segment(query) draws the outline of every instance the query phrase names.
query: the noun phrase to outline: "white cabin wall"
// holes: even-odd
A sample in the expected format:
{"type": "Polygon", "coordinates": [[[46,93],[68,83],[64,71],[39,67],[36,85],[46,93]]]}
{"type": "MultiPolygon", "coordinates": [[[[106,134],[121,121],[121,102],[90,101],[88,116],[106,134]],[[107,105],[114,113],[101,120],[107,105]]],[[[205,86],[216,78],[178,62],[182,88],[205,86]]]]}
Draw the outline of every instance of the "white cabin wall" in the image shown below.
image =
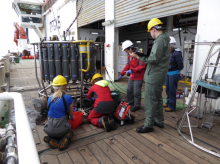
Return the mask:
{"type": "MultiPolygon", "coordinates": [[[[105,26],[105,48],[104,46],[105,52],[105,65],[107,70],[106,73],[106,79],[109,80],[113,80],[113,82],[116,78],[117,80],[117,76],[115,76],[115,71],[118,71],[113,68],[118,66],[114,65],[114,58],[119,56],[118,55],[114,53],[115,49],[114,46],[119,46],[115,44],[115,39],[119,38],[115,35],[118,35],[118,31],[117,33],[118,28],[115,28],[115,23],[112,23],[112,24],[105,26]],[[106,45],[109,45],[109,47],[106,47],[106,45]],[[108,75],[107,73],[108,70],[108,75]]],[[[115,13],[114,0],[105,0],[105,21],[112,20],[114,20],[115,16],[115,13]]]]}
{"type": "MultiPolygon", "coordinates": [[[[208,0],[210,1],[204,0],[200,0],[199,11],[197,34],[196,42],[213,41],[215,41],[220,38],[220,30],[219,25],[220,27],[220,23],[217,19],[218,15],[220,15],[220,9],[219,11],[220,1],[218,0],[208,0]]],[[[203,65],[210,48],[210,46],[198,45],[200,46],[195,46],[194,61],[193,66],[194,64],[193,78],[192,80],[194,85],[198,78],[203,65]]],[[[220,101],[219,99],[213,101],[212,105],[214,109],[220,109],[220,101]]],[[[213,62],[215,64],[216,60],[217,55],[215,55],[210,61],[209,63],[213,62]]],[[[213,68],[210,68],[209,74],[209,78],[211,77],[213,68]]],[[[220,74],[220,69],[218,68],[216,72],[216,74],[220,74]]],[[[216,47],[213,51],[213,52],[218,48],[220,47],[220,46],[216,46],[216,47]]],[[[204,74],[203,77],[204,79],[204,74]]]]}
{"type": "Polygon", "coordinates": [[[78,28],[78,36],[80,40],[90,40],[88,39],[93,40],[95,41],[97,37],[102,36],[104,37],[105,35],[105,31],[97,29],[92,29],[82,28],[78,28]],[[100,34],[96,35],[91,34],[91,32],[92,32],[97,32],[100,34]]]}
{"type": "MultiPolygon", "coordinates": [[[[50,12],[46,15],[46,20],[45,18],[46,24],[46,34],[47,39],[53,35],[57,35],[59,38],[59,34],[62,39],[60,40],[63,40],[63,31],[67,31],[66,30],[76,17],[76,0],[71,0],[64,5],[62,4],[66,1],[64,0],[58,0],[52,7],[50,12]],[[57,20],[57,16],[60,16],[59,21],[61,22],[61,26],[59,30],[54,30],[50,31],[50,22],[56,18],[57,20]],[[62,5],[64,6],[59,9],[58,11],[58,8],[62,5]],[[53,13],[54,11],[54,15],[53,13]]],[[[69,36],[67,36],[67,40],[72,39],[73,36],[75,40],[78,40],[78,35],[77,20],[76,20],[70,29],[71,29],[71,35],[69,36]]]]}

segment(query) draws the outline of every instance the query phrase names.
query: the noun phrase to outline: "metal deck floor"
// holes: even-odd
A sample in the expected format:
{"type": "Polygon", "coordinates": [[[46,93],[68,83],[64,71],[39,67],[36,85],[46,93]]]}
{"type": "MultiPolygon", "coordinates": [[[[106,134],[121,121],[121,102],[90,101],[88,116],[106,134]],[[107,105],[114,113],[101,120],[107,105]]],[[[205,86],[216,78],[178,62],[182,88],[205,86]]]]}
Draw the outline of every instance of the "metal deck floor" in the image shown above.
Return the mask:
{"type": "MultiPolygon", "coordinates": [[[[154,128],[154,132],[146,134],[140,134],[135,132],[135,128],[143,124],[145,118],[143,100],[142,103],[142,109],[131,114],[135,116],[135,123],[130,125],[119,127],[116,131],[107,132],[90,124],[85,124],[78,127],[78,128],[72,131],[74,135],[67,149],[60,151],[56,149],[50,149],[48,145],[42,141],[45,134],[43,130],[44,123],[33,128],[33,134],[40,159],[42,164],[60,164],[83,163],[152,163],[158,163],[162,164],[167,163],[172,163],[176,164],[183,163],[220,163],[220,158],[215,157],[200,150],[191,145],[179,135],[175,128],[176,121],[181,116],[183,111],[168,113],[164,112],[165,128],[161,129],[157,127],[154,128]]],[[[10,91],[14,91],[22,93],[26,107],[30,113],[34,113],[33,100],[38,97],[37,91],[38,89],[38,85],[35,76],[34,63],[32,59],[28,62],[22,62],[15,65],[11,65],[10,74],[10,91]]],[[[193,131],[196,143],[220,154],[220,117],[214,115],[214,122],[215,126],[210,131],[203,128],[194,128],[193,131]]],[[[10,111],[14,110],[13,102],[11,100],[9,104],[10,111]]],[[[189,134],[188,128],[184,128],[182,131],[187,135],[189,134]]],[[[123,79],[120,83],[126,84],[128,79],[123,79]]],[[[197,120],[194,118],[190,118],[193,123],[197,120]]]]}

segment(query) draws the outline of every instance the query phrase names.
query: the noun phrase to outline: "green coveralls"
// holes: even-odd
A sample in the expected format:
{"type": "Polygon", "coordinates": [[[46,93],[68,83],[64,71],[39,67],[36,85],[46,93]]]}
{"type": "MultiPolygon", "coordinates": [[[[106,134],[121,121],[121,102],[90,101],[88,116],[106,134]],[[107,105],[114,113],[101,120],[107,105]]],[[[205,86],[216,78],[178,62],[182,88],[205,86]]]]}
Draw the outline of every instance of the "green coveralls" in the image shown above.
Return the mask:
{"type": "Polygon", "coordinates": [[[170,59],[170,55],[169,44],[170,39],[167,33],[163,33],[159,35],[158,35],[154,42],[151,52],[149,57],[140,57],[139,59],[143,62],[147,64],[147,65],[144,78],[145,84],[145,110],[146,118],[144,124],[145,127],[153,128],[154,122],[154,121],[158,124],[162,124],[164,123],[163,112],[163,105],[162,92],[163,88],[162,87],[165,83],[166,78],[170,59]]]}

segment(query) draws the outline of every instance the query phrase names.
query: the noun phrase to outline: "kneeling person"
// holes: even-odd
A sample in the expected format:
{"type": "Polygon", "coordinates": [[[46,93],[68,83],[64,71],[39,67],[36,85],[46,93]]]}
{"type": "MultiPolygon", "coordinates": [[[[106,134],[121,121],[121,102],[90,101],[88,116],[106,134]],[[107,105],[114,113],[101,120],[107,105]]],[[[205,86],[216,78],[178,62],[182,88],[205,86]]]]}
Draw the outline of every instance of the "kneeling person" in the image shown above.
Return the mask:
{"type": "Polygon", "coordinates": [[[69,122],[68,123],[69,116],[71,120],[72,119],[74,118],[73,113],[73,100],[71,96],[69,95],[65,95],[67,83],[66,78],[60,75],[56,76],[58,77],[55,77],[52,84],[55,90],[55,93],[49,97],[47,104],[48,108],[48,120],[46,124],[45,123],[44,132],[49,136],[45,136],[44,139],[45,142],[48,143],[51,148],[57,148],[61,150],[67,147],[69,141],[72,135],[71,130],[71,126],[69,122]]]}
{"type": "Polygon", "coordinates": [[[113,117],[112,112],[114,112],[115,108],[115,105],[113,100],[111,96],[111,92],[108,86],[108,82],[105,80],[103,80],[103,78],[101,74],[97,73],[92,77],[92,81],[91,81],[93,85],[90,89],[87,95],[87,98],[90,100],[94,101],[93,107],[94,106],[87,119],[94,125],[98,127],[104,127],[107,132],[111,130],[115,130],[116,128],[116,124],[113,117]]]}

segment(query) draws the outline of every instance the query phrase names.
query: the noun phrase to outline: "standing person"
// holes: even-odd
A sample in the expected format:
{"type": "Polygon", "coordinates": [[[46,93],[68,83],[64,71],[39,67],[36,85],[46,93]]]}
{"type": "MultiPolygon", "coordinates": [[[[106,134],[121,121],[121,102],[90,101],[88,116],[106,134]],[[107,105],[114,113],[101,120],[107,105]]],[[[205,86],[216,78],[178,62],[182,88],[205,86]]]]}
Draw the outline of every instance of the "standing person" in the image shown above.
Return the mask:
{"type": "Polygon", "coordinates": [[[89,89],[89,91],[87,95],[88,100],[93,101],[94,101],[93,107],[94,106],[87,119],[89,121],[95,126],[105,128],[105,129],[108,133],[110,130],[114,130],[117,128],[116,123],[112,114],[114,112],[115,108],[115,104],[111,96],[111,92],[108,86],[108,82],[105,80],[103,80],[103,76],[101,74],[97,73],[92,77],[92,81],[91,81],[93,86],[89,89]]]}
{"type": "Polygon", "coordinates": [[[69,95],[65,95],[67,84],[66,78],[60,75],[58,75],[53,79],[53,83],[52,83],[54,90],[55,88],[55,93],[49,97],[47,104],[48,110],[48,120],[46,124],[45,123],[44,131],[48,136],[44,136],[44,142],[48,143],[51,148],[57,148],[61,150],[67,147],[69,141],[72,135],[71,130],[71,126],[69,122],[68,123],[69,118],[74,120],[73,109],[73,100],[71,96],[69,95]]]}
{"type": "Polygon", "coordinates": [[[148,26],[148,31],[151,35],[154,40],[153,45],[151,52],[149,56],[144,56],[143,54],[140,58],[137,54],[133,53],[130,53],[130,55],[138,59],[147,64],[147,68],[146,69],[144,78],[145,84],[145,110],[146,118],[144,123],[145,124],[135,130],[139,133],[145,133],[154,131],[153,127],[154,125],[163,128],[164,126],[163,110],[162,87],[165,82],[169,64],[170,57],[169,48],[169,43],[170,39],[168,35],[167,34],[162,32],[162,24],[163,24],[159,19],[155,18],[154,18],[149,21],[148,26]]]}
{"type": "Polygon", "coordinates": [[[131,106],[133,106],[131,110],[133,112],[134,112],[140,109],[141,103],[141,91],[146,64],[139,60],[129,55],[129,53],[134,52],[140,52],[140,51],[137,47],[133,47],[133,43],[129,40],[125,40],[127,41],[123,42],[122,47],[123,51],[125,51],[128,55],[127,59],[127,63],[121,73],[118,79],[119,81],[126,73],[130,74],[130,78],[129,78],[127,90],[127,95],[128,101],[131,106]]]}
{"type": "Polygon", "coordinates": [[[175,38],[174,38],[170,36],[170,62],[168,71],[166,81],[166,85],[167,103],[162,106],[165,107],[165,111],[167,112],[171,112],[175,111],[176,107],[176,95],[177,85],[180,78],[180,70],[182,70],[184,66],[183,67],[183,62],[182,53],[179,48],[175,48],[176,42],[175,38]]]}

